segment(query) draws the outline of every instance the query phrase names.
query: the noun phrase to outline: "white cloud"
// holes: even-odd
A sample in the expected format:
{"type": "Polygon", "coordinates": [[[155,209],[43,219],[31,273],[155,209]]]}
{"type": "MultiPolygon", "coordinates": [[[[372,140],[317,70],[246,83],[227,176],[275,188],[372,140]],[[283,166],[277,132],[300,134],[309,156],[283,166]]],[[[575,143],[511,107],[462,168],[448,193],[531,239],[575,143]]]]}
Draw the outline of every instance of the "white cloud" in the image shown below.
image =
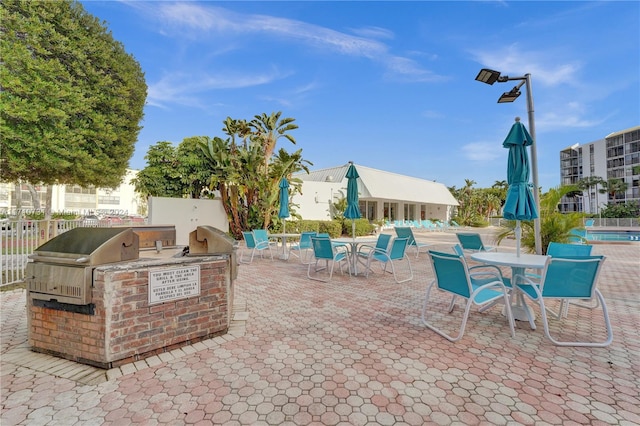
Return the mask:
{"type": "Polygon", "coordinates": [[[384,39],[393,39],[395,36],[393,32],[383,28],[377,27],[366,27],[364,28],[352,29],[352,32],[357,35],[362,37],[384,39]]]}
{"type": "Polygon", "coordinates": [[[324,27],[296,20],[256,14],[243,15],[218,7],[208,5],[204,6],[187,2],[167,3],[161,2],[146,6],[135,3],[132,4],[149,16],[163,22],[165,26],[162,30],[163,34],[172,34],[176,36],[202,39],[203,33],[212,32],[227,37],[242,34],[264,34],[300,42],[317,48],[328,49],[344,55],[366,58],[383,64],[387,69],[388,74],[402,76],[405,80],[418,81],[435,81],[443,78],[421,67],[419,63],[411,59],[391,54],[388,46],[376,39],[393,37],[393,33],[383,28],[371,27],[353,30],[356,35],[348,34],[324,27]]]}
{"type": "Polygon", "coordinates": [[[469,160],[476,162],[485,162],[492,161],[504,155],[504,152],[497,148],[495,143],[481,142],[476,142],[463,145],[462,150],[463,156],[469,160]]]}
{"type": "Polygon", "coordinates": [[[147,101],[149,105],[161,107],[171,103],[201,108],[208,107],[199,101],[198,96],[203,92],[216,89],[224,89],[248,87],[266,84],[273,81],[287,76],[273,69],[263,74],[241,75],[234,73],[224,74],[220,73],[215,75],[201,72],[188,73],[180,72],[168,73],[155,83],[149,84],[147,101]]]}
{"type": "Polygon", "coordinates": [[[550,49],[542,52],[527,50],[515,43],[502,48],[491,48],[484,51],[478,50],[472,53],[478,62],[489,68],[496,69],[504,75],[515,76],[522,76],[527,73],[531,74],[531,80],[549,87],[561,85],[576,85],[578,80],[578,74],[581,69],[581,64],[576,61],[572,61],[559,57],[562,56],[550,49]]]}

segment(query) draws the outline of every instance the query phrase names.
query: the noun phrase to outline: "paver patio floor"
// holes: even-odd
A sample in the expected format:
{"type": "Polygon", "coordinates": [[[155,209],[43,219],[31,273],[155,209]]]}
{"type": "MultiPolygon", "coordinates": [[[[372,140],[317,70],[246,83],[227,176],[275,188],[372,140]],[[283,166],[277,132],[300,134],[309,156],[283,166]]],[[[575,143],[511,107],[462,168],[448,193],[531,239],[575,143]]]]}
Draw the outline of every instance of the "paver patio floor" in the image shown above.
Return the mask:
{"type": "MultiPolygon", "coordinates": [[[[1,425],[6,425],[245,424],[399,425],[450,424],[640,424],[640,245],[594,245],[594,253],[608,256],[598,283],[607,303],[614,330],[614,342],[607,348],[556,347],[545,339],[540,319],[537,330],[531,330],[526,322],[516,322],[516,339],[510,337],[507,323],[498,306],[483,313],[472,310],[464,337],[453,344],[422,326],[420,312],[426,287],[433,277],[426,254],[410,258],[415,272],[413,281],[397,285],[389,274],[376,273],[367,278],[336,274],[330,284],[307,280],[305,267],[294,258],[288,261],[255,259],[252,265],[241,265],[235,287],[237,306],[233,332],[224,338],[216,338],[128,367],[76,381],[60,366],[57,374],[46,366],[58,359],[30,352],[26,347],[25,290],[1,292],[1,425]],[[21,347],[23,356],[11,356],[21,347]],[[28,357],[46,357],[35,362],[28,357]]],[[[600,312],[571,307],[567,319],[552,321],[552,332],[597,339],[604,336],[600,312]]],[[[420,233],[418,239],[446,251],[455,241],[454,232],[420,233]]],[[[501,244],[499,251],[514,251],[512,240],[501,244]]],[[[450,299],[438,294],[437,303],[444,309],[450,299]]],[[[452,317],[460,319],[462,310],[458,306],[452,317]]],[[[453,321],[449,316],[440,316],[439,321],[453,321]]]]}

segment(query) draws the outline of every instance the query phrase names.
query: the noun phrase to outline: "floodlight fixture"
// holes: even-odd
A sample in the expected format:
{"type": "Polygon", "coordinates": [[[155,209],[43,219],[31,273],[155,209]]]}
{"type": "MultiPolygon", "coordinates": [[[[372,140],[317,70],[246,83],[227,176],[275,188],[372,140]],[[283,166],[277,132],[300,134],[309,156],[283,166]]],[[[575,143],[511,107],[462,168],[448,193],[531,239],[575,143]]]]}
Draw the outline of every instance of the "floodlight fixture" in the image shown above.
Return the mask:
{"type": "Polygon", "coordinates": [[[507,81],[503,79],[506,77],[501,77],[500,72],[493,70],[485,68],[481,70],[475,79],[486,84],[493,85],[496,81],[500,82],[507,81]]]}
{"type": "Polygon", "coordinates": [[[511,91],[503,93],[500,97],[497,102],[500,103],[507,103],[514,102],[521,94],[521,92],[516,88],[515,88],[511,90],[511,91]]]}

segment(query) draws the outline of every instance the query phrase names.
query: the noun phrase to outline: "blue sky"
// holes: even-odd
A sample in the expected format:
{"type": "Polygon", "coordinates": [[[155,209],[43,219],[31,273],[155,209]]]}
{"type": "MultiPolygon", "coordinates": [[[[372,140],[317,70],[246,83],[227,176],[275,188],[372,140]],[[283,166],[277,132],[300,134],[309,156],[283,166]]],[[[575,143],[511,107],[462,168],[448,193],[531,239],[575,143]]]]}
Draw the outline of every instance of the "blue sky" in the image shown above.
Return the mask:
{"type": "Polygon", "coordinates": [[[487,84],[474,81],[479,69],[487,67],[514,77],[530,74],[534,101],[539,181],[544,190],[559,185],[559,150],[575,144],[603,139],[609,133],[640,125],[640,1],[589,2],[575,1],[379,2],[319,2],[307,1],[261,2],[83,1],[84,9],[106,23],[113,35],[140,63],[147,79],[148,95],[143,126],[129,167],[143,169],[148,147],[162,140],[179,144],[186,137],[203,135],[225,137],[221,122],[227,117],[250,120],[258,114],[282,111],[282,116],[295,118],[300,128],[292,132],[297,146],[281,138],[277,146],[291,152],[302,147],[303,157],[317,169],[342,165],[351,160],[357,164],[444,183],[449,186],[463,187],[466,178],[477,182],[476,187],[488,187],[498,180],[506,180],[507,151],[501,145],[517,115],[528,127],[526,91],[513,103],[497,104],[498,97],[519,82],[487,84]]]}

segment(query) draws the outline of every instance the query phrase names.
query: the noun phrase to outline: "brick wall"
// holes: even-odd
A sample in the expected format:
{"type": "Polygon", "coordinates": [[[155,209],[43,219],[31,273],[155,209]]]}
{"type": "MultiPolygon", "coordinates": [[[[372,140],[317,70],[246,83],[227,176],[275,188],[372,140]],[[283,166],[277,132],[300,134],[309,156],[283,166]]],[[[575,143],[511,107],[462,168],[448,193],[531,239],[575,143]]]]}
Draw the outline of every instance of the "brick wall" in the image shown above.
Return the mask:
{"type": "Polygon", "coordinates": [[[160,260],[141,260],[101,266],[94,270],[94,286],[92,292],[92,302],[95,306],[95,315],[88,315],[32,305],[32,299],[28,298],[28,313],[29,343],[34,351],[52,354],[76,361],[105,368],[110,368],[212,337],[226,332],[229,328],[233,293],[227,258],[211,256],[160,260]],[[196,296],[149,305],[149,269],[172,268],[199,264],[200,280],[200,294],[196,296]]]}

